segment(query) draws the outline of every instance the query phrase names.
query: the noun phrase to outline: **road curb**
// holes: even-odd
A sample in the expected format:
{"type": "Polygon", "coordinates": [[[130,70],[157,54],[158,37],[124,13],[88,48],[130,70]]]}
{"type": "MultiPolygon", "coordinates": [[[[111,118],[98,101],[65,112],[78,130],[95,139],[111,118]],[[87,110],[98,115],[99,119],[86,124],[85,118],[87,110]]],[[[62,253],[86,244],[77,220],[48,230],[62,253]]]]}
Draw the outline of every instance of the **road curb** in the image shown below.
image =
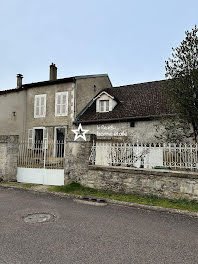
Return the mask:
{"type": "MultiPolygon", "coordinates": [[[[126,202],[117,200],[113,200],[104,198],[96,197],[97,198],[105,200],[108,204],[111,204],[120,206],[131,207],[147,210],[157,211],[170,213],[175,214],[184,215],[194,217],[198,217],[198,213],[184,210],[175,209],[171,208],[167,208],[156,206],[145,205],[141,204],[126,202]]],[[[21,186],[13,186],[0,184],[0,188],[9,189],[16,189],[30,192],[35,193],[49,194],[65,198],[76,199],[81,199],[85,196],[80,195],[70,194],[58,192],[53,192],[46,190],[37,190],[30,188],[25,188],[21,186]]]]}

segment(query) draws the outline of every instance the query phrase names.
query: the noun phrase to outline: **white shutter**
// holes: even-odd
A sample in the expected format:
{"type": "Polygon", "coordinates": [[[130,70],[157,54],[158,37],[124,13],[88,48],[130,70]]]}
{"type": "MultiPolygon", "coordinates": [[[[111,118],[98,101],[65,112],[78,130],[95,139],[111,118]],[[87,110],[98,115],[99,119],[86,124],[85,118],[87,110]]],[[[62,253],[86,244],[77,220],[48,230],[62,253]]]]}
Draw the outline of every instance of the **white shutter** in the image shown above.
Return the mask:
{"type": "Polygon", "coordinates": [[[62,102],[61,98],[61,94],[58,94],[57,97],[57,115],[61,115],[61,100],[62,102]]]}
{"type": "Polygon", "coordinates": [[[34,140],[34,130],[33,129],[29,129],[28,132],[28,149],[32,149],[33,148],[34,140]]]}
{"type": "Polygon", "coordinates": [[[68,114],[68,92],[58,92],[60,93],[56,93],[55,106],[55,115],[58,116],[67,116],[68,114]]]}
{"type": "Polygon", "coordinates": [[[37,96],[35,96],[34,107],[34,117],[35,117],[39,116],[39,112],[40,98],[37,96]]]}
{"type": "Polygon", "coordinates": [[[41,117],[45,117],[46,115],[46,95],[42,95],[40,99],[41,100],[40,103],[40,115],[41,117]]]}
{"type": "Polygon", "coordinates": [[[45,145],[47,150],[48,146],[48,130],[49,129],[45,128],[43,130],[43,149],[45,149],[45,145]]]}
{"type": "Polygon", "coordinates": [[[66,92],[63,96],[63,115],[66,116],[68,115],[68,92],[66,92]]]}
{"type": "Polygon", "coordinates": [[[46,115],[46,94],[41,94],[43,95],[35,95],[34,108],[34,118],[43,117],[47,116],[46,115]]]}
{"type": "Polygon", "coordinates": [[[57,105],[57,114],[58,116],[61,115],[61,105],[57,105]]]}
{"type": "Polygon", "coordinates": [[[57,97],[57,104],[59,104],[60,106],[61,102],[61,94],[58,94],[57,97]]]}
{"type": "Polygon", "coordinates": [[[68,113],[68,92],[66,92],[65,106],[65,114],[67,117],[68,113]]]}
{"type": "Polygon", "coordinates": [[[56,93],[55,106],[55,115],[58,116],[61,114],[61,97],[60,93],[56,93]]]}
{"type": "Polygon", "coordinates": [[[44,98],[42,95],[40,98],[40,116],[43,116],[44,114],[44,98]]]}

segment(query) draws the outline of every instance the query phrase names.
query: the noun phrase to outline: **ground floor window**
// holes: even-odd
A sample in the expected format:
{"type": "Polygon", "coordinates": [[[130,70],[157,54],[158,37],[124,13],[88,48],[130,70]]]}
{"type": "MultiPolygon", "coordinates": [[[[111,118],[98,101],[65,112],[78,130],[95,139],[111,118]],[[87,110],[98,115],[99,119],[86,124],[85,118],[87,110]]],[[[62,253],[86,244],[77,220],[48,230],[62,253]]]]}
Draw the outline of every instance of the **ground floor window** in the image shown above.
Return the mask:
{"type": "Polygon", "coordinates": [[[55,153],[55,157],[64,157],[65,142],[66,128],[67,127],[55,127],[54,134],[55,153]]]}
{"type": "Polygon", "coordinates": [[[49,151],[53,153],[54,153],[54,157],[62,157],[64,156],[65,144],[65,137],[67,133],[67,127],[65,126],[62,126],[58,127],[35,127],[31,129],[28,130],[28,148],[31,149],[43,149],[47,148],[49,153],[49,151]]]}
{"type": "Polygon", "coordinates": [[[43,148],[44,149],[48,147],[48,132],[47,128],[43,127],[34,127],[36,128],[29,129],[28,134],[28,147],[31,148],[39,149],[43,148]]]}

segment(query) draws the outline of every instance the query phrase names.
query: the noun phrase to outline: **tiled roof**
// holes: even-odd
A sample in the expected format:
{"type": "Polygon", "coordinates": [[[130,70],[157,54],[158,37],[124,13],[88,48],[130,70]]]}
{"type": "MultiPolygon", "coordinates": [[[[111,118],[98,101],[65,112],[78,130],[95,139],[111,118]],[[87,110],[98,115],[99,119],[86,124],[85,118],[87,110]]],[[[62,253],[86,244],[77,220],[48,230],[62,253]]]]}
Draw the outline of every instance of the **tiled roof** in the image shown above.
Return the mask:
{"type": "Polygon", "coordinates": [[[109,121],[117,120],[140,119],[145,118],[158,117],[162,115],[168,115],[173,113],[169,107],[167,101],[165,97],[166,85],[166,80],[150,82],[117,87],[108,88],[103,90],[105,91],[119,100],[113,111],[109,112],[97,113],[96,110],[96,101],[92,102],[87,109],[80,114],[77,119],[77,122],[86,123],[93,123],[109,121]]]}

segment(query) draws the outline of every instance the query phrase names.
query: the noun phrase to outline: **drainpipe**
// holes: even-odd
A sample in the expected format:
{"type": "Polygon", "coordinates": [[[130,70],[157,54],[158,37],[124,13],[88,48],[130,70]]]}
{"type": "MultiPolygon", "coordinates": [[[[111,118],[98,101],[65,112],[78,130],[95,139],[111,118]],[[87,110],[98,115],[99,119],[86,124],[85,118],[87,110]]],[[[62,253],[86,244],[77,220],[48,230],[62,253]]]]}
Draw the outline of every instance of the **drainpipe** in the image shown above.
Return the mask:
{"type": "Polygon", "coordinates": [[[75,78],[74,92],[74,123],[76,120],[76,101],[77,87],[77,83],[75,78]]]}

